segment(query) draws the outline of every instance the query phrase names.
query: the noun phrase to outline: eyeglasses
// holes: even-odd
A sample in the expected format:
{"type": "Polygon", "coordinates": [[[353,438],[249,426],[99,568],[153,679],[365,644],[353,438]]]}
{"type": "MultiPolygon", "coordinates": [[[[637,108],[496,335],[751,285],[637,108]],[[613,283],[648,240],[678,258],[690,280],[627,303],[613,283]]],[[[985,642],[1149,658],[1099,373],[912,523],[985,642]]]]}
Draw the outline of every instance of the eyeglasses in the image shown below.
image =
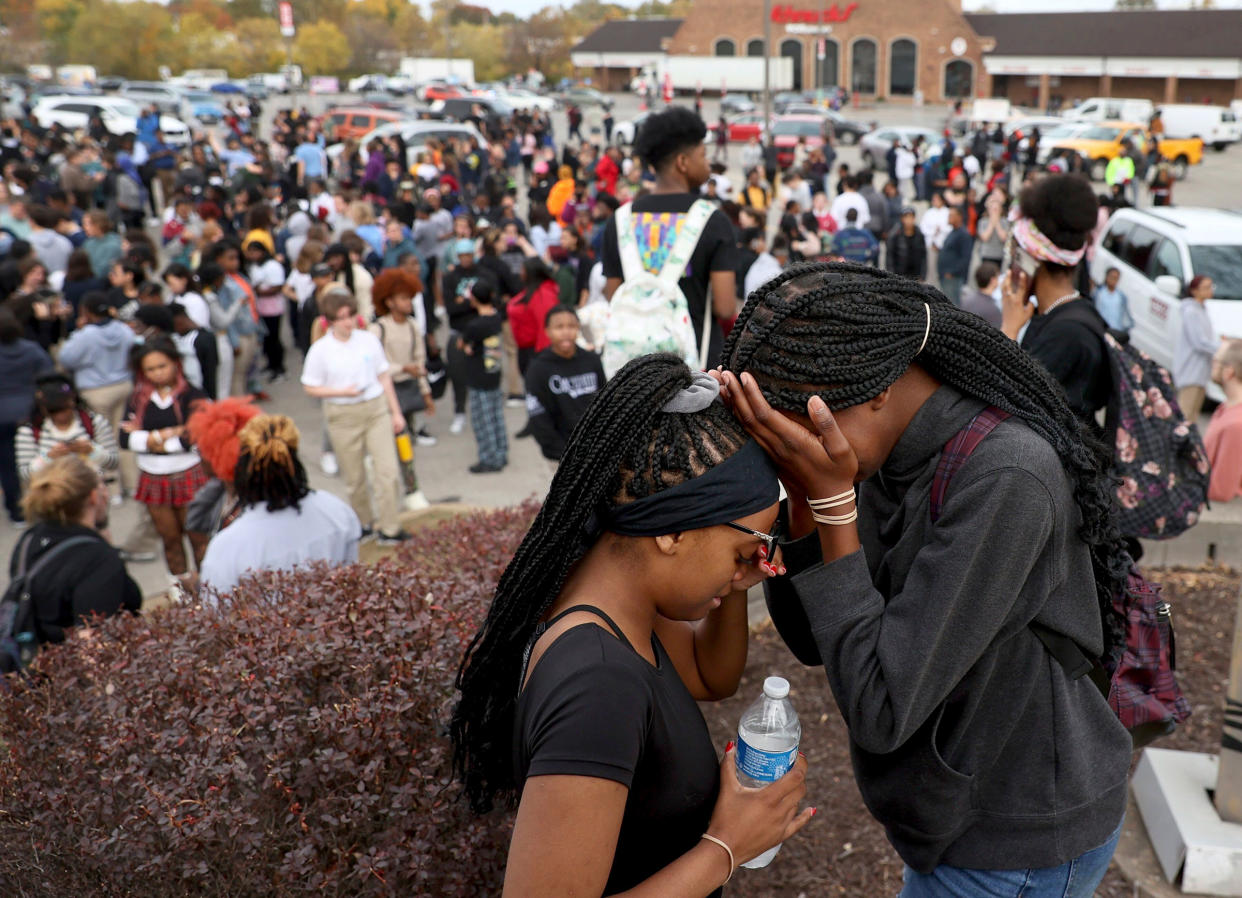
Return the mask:
{"type": "Polygon", "coordinates": [[[758,540],[766,547],[768,560],[772,559],[775,553],[776,547],[779,537],[779,523],[776,525],[771,533],[766,533],[749,528],[734,522],[726,522],[724,526],[752,536],[758,540]]]}

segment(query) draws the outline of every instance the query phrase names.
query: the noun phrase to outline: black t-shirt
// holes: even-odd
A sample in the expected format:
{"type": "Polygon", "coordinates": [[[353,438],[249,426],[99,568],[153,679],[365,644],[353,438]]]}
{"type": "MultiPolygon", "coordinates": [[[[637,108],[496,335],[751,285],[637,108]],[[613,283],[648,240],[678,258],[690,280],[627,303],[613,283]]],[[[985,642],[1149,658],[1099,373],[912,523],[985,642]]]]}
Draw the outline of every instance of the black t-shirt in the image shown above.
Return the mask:
{"type": "MultiPolygon", "coordinates": [[[[708,219],[679,286],[686,297],[697,340],[701,340],[711,271],[736,271],[738,251],[733,227],[725,214],[717,209],[708,219]]],[[[674,194],[653,194],[638,198],[633,202],[632,211],[640,257],[647,270],[658,273],[674,243],[680,226],[695,200],[701,198],[696,194],[678,193],[674,194]]],[[[616,231],[616,220],[614,215],[606,224],[602,247],[603,275],[607,278],[624,278],[616,231]]],[[[718,365],[723,343],[723,333],[714,315],[708,357],[708,369],[718,365]]]]}
{"type": "Polygon", "coordinates": [[[612,895],[634,887],[694,847],[708,826],[719,788],[719,763],[705,721],[656,636],[651,639],[657,663],[654,667],[604,627],[602,623],[577,625],[556,638],[536,664],[518,701],[515,723],[515,770],[519,783],[532,776],[563,775],[594,777],[619,782],[629,789],[613,862],[604,895],[612,895]]]}
{"type": "Polygon", "coordinates": [[[1091,302],[1083,299],[1066,302],[1045,315],[1037,315],[1032,319],[1022,340],[1022,347],[1039,361],[1063,387],[1071,409],[1095,432],[1100,432],[1094,414],[1107,404],[1112,388],[1111,373],[1102,338],[1107,326],[1091,302]]]}
{"type": "Polygon", "coordinates": [[[546,458],[556,460],[561,458],[572,431],[606,381],[600,358],[596,353],[578,348],[571,358],[564,358],[549,348],[539,353],[530,363],[526,375],[526,404],[530,428],[546,458]]]}
{"type": "Polygon", "coordinates": [[[500,388],[503,365],[503,347],[501,337],[503,322],[498,314],[478,315],[462,329],[462,341],[471,351],[466,363],[466,380],[468,388],[475,390],[495,390],[500,388]]]}
{"type": "Polygon", "coordinates": [[[492,272],[476,264],[470,267],[457,266],[444,275],[442,287],[444,305],[449,318],[450,329],[461,332],[466,325],[475,318],[476,314],[467,293],[470,287],[480,278],[489,280],[496,291],[495,300],[500,304],[504,298],[500,293],[500,288],[492,272]]]}

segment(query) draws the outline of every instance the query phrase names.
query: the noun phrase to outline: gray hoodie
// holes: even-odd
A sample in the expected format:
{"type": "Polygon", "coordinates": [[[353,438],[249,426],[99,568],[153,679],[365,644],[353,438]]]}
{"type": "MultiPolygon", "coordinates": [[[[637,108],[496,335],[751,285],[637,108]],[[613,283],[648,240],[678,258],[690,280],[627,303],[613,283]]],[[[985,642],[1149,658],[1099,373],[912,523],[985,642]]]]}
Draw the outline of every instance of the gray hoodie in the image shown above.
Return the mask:
{"type": "Polygon", "coordinates": [[[87,325],[73,332],[63,346],[59,356],[60,364],[73,373],[77,390],[84,390],[130,381],[129,352],[135,340],[134,332],[126,325],[114,318],[102,323],[87,325]]]}
{"type": "Polygon", "coordinates": [[[880,471],[858,489],[860,551],[824,565],[815,533],[782,546],[790,576],[766,583],[771,616],[785,639],[804,664],[823,660],[829,685],[849,731],[854,770],[861,795],[906,864],[926,874],[940,864],[991,870],[1058,866],[1106,842],[1123,818],[1132,740],[1089,678],[1071,679],[1028,626],[1036,620],[1098,655],[1103,640],[1088,546],[1079,538],[1080,515],[1071,484],[1052,446],[1016,417],[999,424],[953,476],[938,523],[929,519],[929,493],[942,448],[985,404],[946,386],[937,391],[916,414],[880,471]]]}

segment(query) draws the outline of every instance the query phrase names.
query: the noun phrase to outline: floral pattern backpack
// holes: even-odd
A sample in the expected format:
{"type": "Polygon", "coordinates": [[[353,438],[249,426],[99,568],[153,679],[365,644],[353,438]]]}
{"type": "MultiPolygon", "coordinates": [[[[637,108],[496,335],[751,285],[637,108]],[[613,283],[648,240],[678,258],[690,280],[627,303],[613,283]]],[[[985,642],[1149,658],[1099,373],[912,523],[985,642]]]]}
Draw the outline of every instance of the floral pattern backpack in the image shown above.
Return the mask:
{"type": "Polygon", "coordinates": [[[1176,537],[1195,524],[1206,504],[1210,470],[1206,448],[1195,424],[1186,420],[1177,404],[1176,393],[1169,372],[1138,349],[1109,332],[1103,336],[1112,374],[1113,390],[1106,417],[1106,433],[1114,443],[1114,473],[1120,482],[1116,488],[1120,529],[1125,536],[1161,540],[1176,537]]]}

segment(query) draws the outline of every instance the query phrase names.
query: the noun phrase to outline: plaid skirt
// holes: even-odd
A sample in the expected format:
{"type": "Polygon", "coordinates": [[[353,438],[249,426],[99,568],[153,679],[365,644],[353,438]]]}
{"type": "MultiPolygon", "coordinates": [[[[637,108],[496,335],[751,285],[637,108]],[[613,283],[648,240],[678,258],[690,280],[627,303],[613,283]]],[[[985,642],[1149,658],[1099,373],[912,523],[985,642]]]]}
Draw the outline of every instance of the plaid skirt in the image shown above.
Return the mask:
{"type": "Polygon", "coordinates": [[[184,507],[190,503],[196,492],[207,482],[207,477],[200,463],[184,471],[166,475],[161,475],[141,472],[134,498],[140,503],[159,506],[184,507]]]}

